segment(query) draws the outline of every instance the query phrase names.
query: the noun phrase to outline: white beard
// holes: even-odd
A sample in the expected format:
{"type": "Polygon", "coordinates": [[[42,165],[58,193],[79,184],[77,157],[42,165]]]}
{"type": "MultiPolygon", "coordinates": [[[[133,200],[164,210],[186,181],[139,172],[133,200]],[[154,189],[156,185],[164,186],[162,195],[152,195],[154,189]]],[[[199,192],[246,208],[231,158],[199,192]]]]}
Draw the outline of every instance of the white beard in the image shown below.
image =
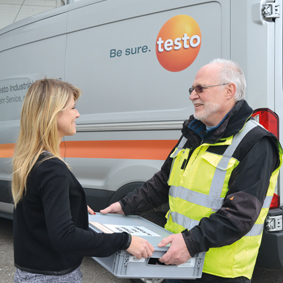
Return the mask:
{"type": "Polygon", "coordinates": [[[210,115],[213,113],[215,113],[220,107],[220,105],[215,103],[209,102],[204,104],[204,108],[202,112],[203,113],[195,114],[194,113],[194,118],[201,121],[205,119],[210,115]]]}

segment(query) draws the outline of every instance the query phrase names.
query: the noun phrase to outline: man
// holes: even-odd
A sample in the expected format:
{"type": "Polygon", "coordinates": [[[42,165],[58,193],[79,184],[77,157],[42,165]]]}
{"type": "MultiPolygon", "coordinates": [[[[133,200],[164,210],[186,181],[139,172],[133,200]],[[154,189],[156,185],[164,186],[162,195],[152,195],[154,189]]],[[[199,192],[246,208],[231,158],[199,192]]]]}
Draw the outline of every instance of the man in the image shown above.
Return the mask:
{"type": "MultiPolygon", "coordinates": [[[[164,163],[160,171],[142,186],[122,199],[101,211],[103,213],[115,213],[134,214],[165,203],[169,200],[169,208],[165,228],[175,233],[161,241],[160,246],[164,246],[171,242],[169,250],[160,260],[166,264],[180,264],[185,262],[191,257],[200,252],[206,252],[202,278],[195,280],[182,280],[186,282],[250,282],[261,240],[263,226],[273,194],[281,161],[282,150],[275,136],[264,129],[251,118],[252,110],[244,99],[246,82],[242,71],[237,64],[228,60],[216,59],[209,64],[201,68],[196,75],[193,85],[189,90],[191,100],[195,109],[194,115],[184,122],[181,138],[164,163]]],[[[167,280],[167,282],[183,282],[173,280],[167,280]]]]}

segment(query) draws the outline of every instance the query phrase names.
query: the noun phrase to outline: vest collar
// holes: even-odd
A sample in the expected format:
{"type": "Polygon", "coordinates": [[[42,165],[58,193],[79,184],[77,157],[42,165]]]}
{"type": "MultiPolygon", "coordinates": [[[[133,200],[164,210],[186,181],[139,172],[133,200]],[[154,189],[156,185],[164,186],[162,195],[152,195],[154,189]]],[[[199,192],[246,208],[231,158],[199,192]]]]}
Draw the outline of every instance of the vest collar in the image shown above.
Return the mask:
{"type": "Polygon", "coordinates": [[[182,131],[183,135],[187,138],[193,148],[194,147],[198,146],[201,142],[214,143],[218,141],[222,138],[226,138],[230,136],[234,135],[241,130],[247,120],[251,115],[253,111],[246,101],[243,100],[238,102],[231,110],[223,119],[219,124],[209,131],[206,130],[205,124],[198,120],[197,120],[191,115],[189,119],[185,121],[183,127],[182,131]]]}
{"type": "Polygon", "coordinates": [[[195,119],[190,123],[188,127],[192,130],[202,138],[202,140],[206,139],[216,130],[217,130],[225,120],[228,115],[229,115],[230,112],[230,110],[220,122],[218,125],[211,127],[208,130],[207,127],[204,123],[199,120],[195,119]]]}

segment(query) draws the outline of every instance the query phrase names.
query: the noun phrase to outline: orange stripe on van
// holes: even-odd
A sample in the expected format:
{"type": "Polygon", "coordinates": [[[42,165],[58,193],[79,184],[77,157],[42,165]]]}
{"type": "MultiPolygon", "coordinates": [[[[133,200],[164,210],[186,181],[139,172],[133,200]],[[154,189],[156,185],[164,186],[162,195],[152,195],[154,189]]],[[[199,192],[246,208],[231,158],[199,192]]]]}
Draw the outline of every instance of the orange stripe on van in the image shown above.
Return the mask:
{"type": "Polygon", "coordinates": [[[176,140],[117,140],[115,141],[72,141],[66,142],[66,157],[75,158],[101,158],[124,159],[141,159],[162,160],[166,159],[168,155],[177,142],[176,140]]]}
{"type": "Polygon", "coordinates": [[[0,144],[0,158],[9,158],[13,156],[14,152],[15,144],[0,144]]]}
{"type": "MultiPolygon", "coordinates": [[[[70,141],[62,142],[60,146],[62,156],[64,156],[67,158],[85,158],[130,159],[162,160],[166,159],[169,153],[176,144],[177,140],[118,140],[114,141],[70,141]]],[[[0,144],[0,158],[11,158],[13,155],[15,144],[0,144]]]]}

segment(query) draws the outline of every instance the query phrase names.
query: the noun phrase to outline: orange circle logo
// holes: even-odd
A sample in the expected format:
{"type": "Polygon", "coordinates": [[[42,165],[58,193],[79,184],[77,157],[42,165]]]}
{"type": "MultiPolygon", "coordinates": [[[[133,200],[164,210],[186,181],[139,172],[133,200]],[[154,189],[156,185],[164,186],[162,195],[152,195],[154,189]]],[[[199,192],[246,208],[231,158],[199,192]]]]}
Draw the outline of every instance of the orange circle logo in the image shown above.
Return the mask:
{"type": "Polygon", "coordinates": [[[176,72],[184,70],[192,64],[196,58],[199,52],[201,44],[201,32],[198,23],[191,17],[187,15],[177,15],[168,20],[162,27],[159,32],[156,42],[156,55],[159,62],[165,69],[172,72],[176,72]]]}

